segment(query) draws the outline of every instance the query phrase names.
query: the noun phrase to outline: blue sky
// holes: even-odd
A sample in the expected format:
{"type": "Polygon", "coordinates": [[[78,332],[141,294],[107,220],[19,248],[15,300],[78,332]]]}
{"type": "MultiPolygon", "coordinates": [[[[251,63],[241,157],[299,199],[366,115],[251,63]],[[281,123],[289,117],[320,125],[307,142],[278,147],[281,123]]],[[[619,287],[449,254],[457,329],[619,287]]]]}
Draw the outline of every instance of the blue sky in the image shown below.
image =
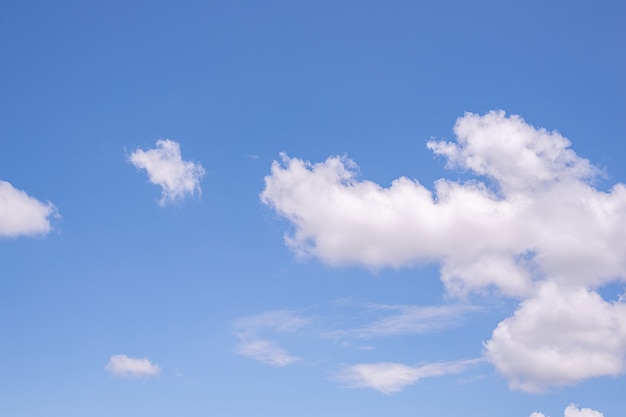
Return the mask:
{"type": "Polygon", "coordinates": [[[442,416],[598,417],[623,415],[626,365],[626,169],[623,162],[626,103],[625,6],[619,2],[497,2],[493,1],[229,2],[47,2],[10,0],[0,3],[0,141],[0,369],[0,416],[261,416],[344,417],[437,415],[442,416]]]}

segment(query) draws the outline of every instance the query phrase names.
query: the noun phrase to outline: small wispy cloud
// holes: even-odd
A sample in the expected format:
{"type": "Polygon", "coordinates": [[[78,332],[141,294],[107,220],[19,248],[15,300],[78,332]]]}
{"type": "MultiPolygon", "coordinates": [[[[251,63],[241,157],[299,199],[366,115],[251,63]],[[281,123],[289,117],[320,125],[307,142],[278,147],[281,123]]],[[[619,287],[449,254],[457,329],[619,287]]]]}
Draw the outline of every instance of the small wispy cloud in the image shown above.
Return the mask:
{"type": "Polygon", "coordinates": [[[294,312],[286,310],[265,312],[257,315],[244,317],[238,319],[233,322],[233,326],[235,330],[235,334],[239,341],[235,348],[235,352],[240,355],[251,358],[271,366],[282,367],[302,359],[292,355],[275,341],[263,337],[262,334],[267,333],[293,333],[308,325],[311,321],[294,312]]]}
{"type": "Polygon", "coordinates": [[[149,359],[145,358],[135,358],[122,354],[113,355],[105,366],[105,370],[112,375],[117,377],[132,378],[138,378],[155,376],[159,374],[162,369],[156,364],[151,363],[149,359]]]}
{"type": "Polygon", "coordinates": [[[370,388],[388,395],[402,390],[407,386],[417,383],[420,379],[436,377],[452,374],[457,374],[462,372],[468,367],[482,361],[478,359],[465,360],[448,362],[438,362],[415,366],[398,363],[386,362],[359,364],[349,366],[334,374],[335,379],[349,388],[370,388]]]}
{"type": "Polygon", "coordinates": [[[287,350],[283,348],[273,341],[260,338],[243,338],[240,341],[235,350],[239,355],[247,357],[272,366],[281,367],[286,366],[294,362],[301,360],[301,358],[289,354],[287,350]]]}
{"type": "Polygon", "coordinates": [[[257,333],[263,331],[271,331],[280,333],[297,331],[310,323],[310,319],[290,310],[275,310],[265,312],[258,314],[239,318],[234,321],[233,325],[239,334],[244,333],[257,333]]]}
{"type": "Polygon", "coordinates": [[[43,203],[35,198],[28,195],[25,191],[14,188],[9,182],[4,181],[0,181],[0,237],[10,237],[44,235],[49,233],[52,228],[50,221],[52,219],[60,217],[56,207],[50,202],[43,203]]]}
{"type": "MultiPolygon", "coordinates": [[[[369,344],[363,347],[361,341],[402,335],[409,336],[444,329],[462,322],[464,315],[480,308],[469,305],[440,305],[430,306],[396,305],[363,303],[348,299],[334,301],[332,308],[333,313],[313,313],[314,308],[308,308],[306,316],[298,312],[287,310],[275,310],[237,319],[232,322],[234,333],[238,340],[234,352],[272,366],[283,367],[303,359],[293,355],[282,346],[282,339],[287,335],[300,338],[309,337],[309,343],[320,343],[320,351],[325,351],[321,344],[331,341],[342,348],[351,348],[363,351],[372,351],[377,348],[369,344]],[[341,329],[336,328],[336,323],[341,323],[345,326],[341,329]],[[354,320],[361,321],[360,325],[355,325],[354,320]],[[366,322],[362,322],[365,316],[366,322]]],[[[345,367],[335,374],[334,379],[349,387],[369,387],[388,394],[398,391],[420,379],[463,372],[470,365],[480,360],[464,360],[451,362],[438,362],[416,366],[412,366],[389,362],[358,364],[345,367]]]]}
{"type": "Polygon", "coordinates": [[[145,150],[138,149],[130,155],[129,161],[139,169],[146,169],[151,183],[158,185],[162,188],[162,194],[159,204],[164,205],[184,198],[201,192],[200,181],[205,176],[205,171],[201,164],[183,160],[180,149],[180,144],[172,140],[165,139],[156,141],[156,148],[145,150]]]}
{"type": "Polygon", "coordinates": [[[469,312],[478,311],[479,307],[468,305],[442,305],[428,306],[406,305],[391,305],[369,304],[366,309],[383,316],[367,324],[347,329],[335,330],[325,333],[326,336],[337,338],[371,338],[397,335],[420,334],[431,332],[458,325],[469,312]]]}

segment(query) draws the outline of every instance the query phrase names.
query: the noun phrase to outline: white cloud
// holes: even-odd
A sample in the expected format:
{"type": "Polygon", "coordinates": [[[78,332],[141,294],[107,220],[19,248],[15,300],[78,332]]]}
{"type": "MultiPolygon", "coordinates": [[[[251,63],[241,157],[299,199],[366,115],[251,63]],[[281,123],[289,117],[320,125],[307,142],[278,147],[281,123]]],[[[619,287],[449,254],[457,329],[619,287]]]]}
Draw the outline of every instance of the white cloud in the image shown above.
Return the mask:
{"type": "Polygon", "coordinates": [[[159,202],[160,205],[179,200],[189,195],[194,195],[196,191],[201,193],[200,181],[205,174],[204,168],[198,163],[183,160],[181,154],[179,143],[168,139],[164,140],[157,140],[155,149],[150,149],[146,151],[139,149],[131,154],[129,159],[131,163],[140,169],[146,169],[151,183],[161,186],[162,190],[162,196],[159,202]]]}
{"type": "Polygon", "coordinates": [[[404,177],[395,180],[388,189],[369,181],[358,179],[355,163],[344,157],[330,157],[325,162],[314,164],[282,155],[282,163],[274,162],[260,199],[294,224],[295,231],[286,237],[286,243],[299,254],[314,256],[331,265],[358,264],[371,268],[409,266],[419,262],[436,261],[442,264],[442,279],[451,293],[460,294],[494,285],[506,294],[524,297],[532,291],[532,278],[549,276],[553,279],[597,286],[619,277],[626,277],[626,187],[618,183],[609,193],[598,191],[585,180],[595,172],[587,160],[576,156],[567,146],[569,142],[557,133],[531,127],[515,116],[509,118],[499,111],[481,117],[469,114],[457,121],[458,143],[429,142],[429,147],[455,164],[469,169],[479,176],[488,176],[500,189],[492,190],[484,183],[476,181],[457,183],[442,179],[436,181],[433,193],[418,182],[404,177]]]}
{"type": "Polygon", "coordinates": [[[484,116],[468,113],[457,121],[454,130],[457,137],[456,143],[429,141],[427,146],[436,154],[446,157],[450,165],[467,169],[479,175],[489,177],[495,180],[506,195],[523,193],[559,182],[575,181],[592,178],[599,172],[586,160],[579,157],[569,148],[571,144],[568,140],[556,132],[549,132],[544,129],[538,129],[526,123],[518,116],[505,117],[504,112],[492,112],[484,116]]]}
{"type": "Polygon", "coordinates": [[[401,391],[407,386],[417,383],[420,379],[460,373],[464,371],[467,367],[480,361],[475,359],[473,360],[468,360],[449,362],[440,362],[427,364],[416,366],[411,366],[403,364],[386,362],[365,364],[358,364],[347,367],[335,375],[336,379],[350,388],[371,388],[386,394],[390,394],[401,391]]]}
{"type": "Polygon", "coordinates": [[[491,339],[485,344],[486,356],[508,380],[511,387],[532,392],[544,391],[547,386],[570,385],[584,379],[601,376],[614,376],[626,371],[626,303],[618,302],[608,303],[595,292],[582,288],[559,288],[553,283],[545,283],[540,288],[537,295],[523,302],[513,316],[501,322],[494,331],[491,339]]]}
{"type": "Polygon", "coordinates": [[[515,388],[534,392],[554,385],[573,384],[586,378],[624,373],[625,346],[623,321],[619,318],[624,304],[607,303],[594,291],[600,286],[626,278],[626,186],[617,183],[608,192],[594,188],[593,179],[601,172],[570,148],[570,142],[558,133],[535,128],[518,116],[507,117],[503,112],[491,112],[485,115],[465,114],[455,125],[456,140],[452,142],[430,141],[427,148],[447,159],[448,166],[467,170],[479,179],[465,182],[437,180],[432,191],[415,180],[399,177],[387,188],[359,178],[356,163],[344,157],[333,157],[315,164],[282,155],[282,162],[274,162],[261,196],[262,201],[293,224],[293,232],[285,236],[286,243],[299,255],[315,257],[330,265],[357,264],[371,269],[410,266],[423,262],[438,262],[441,266],[441,278],[449,295],[458,296],[495,289],[497,293],[522,299],[520,307],[514,316],[501,323],[486,346],[486,356],[515,388]],[[574,300],[587,303],[597,324],[592,328],[574,300]],[[582,364],[582,357],[587,357],[594,368],[582,364]],[[550,354],[555,362],[541,366],[550,354]],[[554,304],[545,295],[554,292],[554,304]],[[535,336],[551,333],[545,340],[535,336]]]}
{"type": "Polygon", "coordinates": [[[603,413],[589,408],[585,408],[579,409],[575,404],[570,404],[566,409],[564,413],[564,417],[604,417],[603,413]]]}
{"type": "Polygon", "coordinates": [[[269,311],[253,316],[242,317],[234,321],[235,334],[240,341],[235,348],[235,352],[240,355],[251,358],[272,366],[282,367],[301,360],[301,358],[289,354],[287,350],[281,347],[277,342],[261,337],[261,334],[268,332],[273,333],[292,333],[297,331],[309,324],[309,320],[293,312],[286,310],[279,310],[275,311],[269,311]]]}
{"type": "Polygon", "coordinates": [[[44,203],[30,196],[25,192],[15,188],[8,182],[0,181],[0,237],[10,237],[40,235],[47,234],[52,228],[50,221],[53,218],[58,218],[59,214],[55,206],[49,202],[44,203]]]}
{"type": "MultiPolygon", "coordinates": [[[[578,408],[575,404],[571,404],[564,410],[564,417],[604,417],[604,413],[587,408],[578,409],[578,408]]],[[[529,417],[547,417],[543,413],[537,412],[533,412],[529,417]]]]}
{"type": "Polygon", "coordinates": [[[146,358],[133,358],[123,354],[119,354],[111,356],[111,357],[105,368],[106,371],[111,374],[118,377],[134,378],[149,377],[158,375],[161,370],[157,364],[153,364],[146,358]]]}

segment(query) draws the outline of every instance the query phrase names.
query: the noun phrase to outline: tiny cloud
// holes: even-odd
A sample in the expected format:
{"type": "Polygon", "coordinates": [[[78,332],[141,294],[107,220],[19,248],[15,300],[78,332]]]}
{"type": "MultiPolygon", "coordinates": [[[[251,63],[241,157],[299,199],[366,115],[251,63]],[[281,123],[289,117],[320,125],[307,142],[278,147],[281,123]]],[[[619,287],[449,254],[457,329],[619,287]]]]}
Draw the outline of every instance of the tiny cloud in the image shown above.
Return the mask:
{"type": "Polygon", "coordinates": [[[202,191],[199,184],[205,173],[204,168],[198,163],[183,160],[181,155],[180,144],[172,140],[166,139],[156,141],[156,148],[147,150],[138,149],[130,155],[129,160],[136,168],[146,170],[151,183],[158,185],[162,188],[162,195],[159,201],[160,205],[180,200],[187,196],[193,196],[197,190],[198,194],[202,191]]]}
{"type": "Polygon", "coordinates": [[[162,369],[156,364],[151,363],[149,359],[145,358],[133,358],[123,354],[119,354],[111,356],[111,357],[104,369],[109,373],[117,377],[134,378],[138,378],[155,376],[159,374],[162,369]]]}
{"type": "Polygon", "coordinates": [[[15,188],[8,182],[4,181],[0,181],[0,237],[11,237],[41,235],[47,234],[52,228],[50,223],[50,219],[60,217],[55,206],[51,202],[44,203],[29,195],[24,191],[15,188]]]}
{"type": "MultiPolygon", "coordinates": [[[[585,408],[579,409],[575,404],[571,404],[564,410],[564,417],[604,417],[604,414],[598,411],[589,408],[585,408]]],[[[529,417],[547,417],[543,413],[537,412],[533,412],[529,417]]]]}

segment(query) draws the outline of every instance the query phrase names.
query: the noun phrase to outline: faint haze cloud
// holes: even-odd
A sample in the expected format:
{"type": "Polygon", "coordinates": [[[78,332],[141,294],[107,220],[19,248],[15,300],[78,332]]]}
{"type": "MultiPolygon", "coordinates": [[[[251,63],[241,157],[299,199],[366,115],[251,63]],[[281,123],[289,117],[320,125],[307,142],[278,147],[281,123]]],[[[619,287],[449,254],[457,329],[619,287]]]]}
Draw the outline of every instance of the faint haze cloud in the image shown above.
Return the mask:
{"type": "Polygon", "coordinates": [[[146,170],[150,182],[161,187],[162,195],[159,204],[163,205],[180,200],[188,196],[193,196],[196,192],[201,194],[200,181],[205,176],[205,171],[201,164],[183,160],[179,143],[169,139],[161,139],[156,142],[156,148],[146,150],[138,149],[130,155],[129,160],[136,168],[146,170]]]}
{"type": "Polygon", "coordinates": [[[110,374],[117,377],[132,378],[152,377],[158,375],[162,369],[157,364],[153,364],[148,358],[135,358],[122,354],[112,355],[104,369],[110,374]]]}
{"type": "MultiPolygon", "coordinates": [[[[362,350],[374,350],[373,346],[363,346],[358,341],[391,337],[410,336],[442,330],[459,324],[462,320],[462,315],[480,309],[466,305],[446,305],[424,306],[356,303],[350,300],[342,300],[338,305],[347,311],[337,311],[331,315],[320,312],[316,315],[304,315],[295,311],[287,310],[275,310],[236,319],[232,322],[234,335],[238,340],[234,350],[238,354],[272,366],[283,367],[304,359],[293,355],[283,347],[285,336],[304,338],[308,338],[307,345],[319,344],[321,352],[327,349],[323,344],[331,342],[343,348],[352,348],[362,350]],[[364,323],[362,317],[366,318],[364,323]]],[[[350,387],[369,387],[388,394],[398,391],[422,378],[463,372],[469,365],[480,360],[443,362],[418,367],[397,363],[359,364],[345,367],[335,375],[337,380],[350,387]]],[[[315,358],[306,358],[311,363],[315,363],[315,358]]],[[[308,311],[316,309],[312,306],[308,311]]]]}
{"type": "Polygon", "coordinates": [[[10,237],[27,236],[44,235],[50,232],[52,228],[51,219],[59,218],[60,216],[56,207],[50,202],[42,202],[33,197],[28,195],[25,191],[15,188],[8,182],[4,181],[0,181],[0,237],[10,237]]]}
{"type": "Polygon", "coordinates": [[[239,341],[235,348],[235,352],[242,356],[251,358],[271,366],[283,367],[301,360],[301,358],[291,355],[288,351],[273,340],[269,340],[264,334],[287,333],[293,333],[298,331],[310,323],[309,319],[302,316],[295,312],[287,310],[278,310],[261,313],[253,316],[242,317],[233,322],[234,332],[239,341]]]}
{"type": "Polygon", "coordinates": [[[428,306],[410,305],[396,305],[368,304],[365,309],[376,316],[374,320],[361,325],[343,329],[332,330],[322,333],[323,336],[333,338],[361,338],[365,339],[398,335],[420,334],[432,332],[456,326],[463,322],[464,316],[471,312],[481,310],[477,307],[465,304],[461,305],[453,304],[428,306]]]}

